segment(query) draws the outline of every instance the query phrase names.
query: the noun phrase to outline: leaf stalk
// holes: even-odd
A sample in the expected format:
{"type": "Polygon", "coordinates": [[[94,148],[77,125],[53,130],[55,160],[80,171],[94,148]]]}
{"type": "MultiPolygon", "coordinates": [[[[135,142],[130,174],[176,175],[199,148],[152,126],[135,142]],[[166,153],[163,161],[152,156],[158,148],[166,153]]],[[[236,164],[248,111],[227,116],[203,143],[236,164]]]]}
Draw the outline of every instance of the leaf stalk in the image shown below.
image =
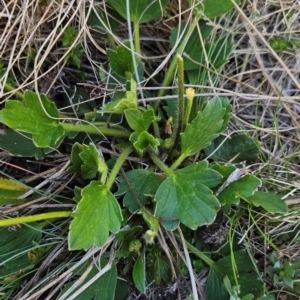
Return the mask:
{"type": "Polygon", "coordinates": [[[147,151],[148,153],[153,162],[168,176],[172,176],[173,175],[173,171],[164,164],[156,155],[153,150],[149,147],[148,146],[147,151]]]}
{"type": "Polygon", "coordinates": [[[15,88],[9,84],[7,83],[5,83],[4,88],[4,90],[6,90],[10,92],[12,91],[13,92],[17,95],[16,96],[22,100],[26,99],[25,98],[23,93],[19,91],[15,91],[15,88]]]}
{"type": "Polygon", "coordinates": [[[186,156],[183,152],[172,165],[170,168],[170,169],[174,171],[175,170],[176,170],[181,163],[185,160],[186,156]]]}
{"type": "Polygon", "coordinates": [[[123,137],[129,137],[131,133],[124,130],[121,130],[112,128],[102,127],[97,127],[92,125],[78,124],[65,123],[61,123],[61,124],[64,128],[66,131],[70,131],[95,133],[95,134],[123,137]]]}
{"type": "Polygon", "coordinates": [[[134,22],[134,38],[135,52],[139,55],[136,55],[136,58],[139,63],[141,60],[140,56],[141,52],[140,43],[140,35],[139,22],[134,22]]]}
{"type": "Polygon", "coordinates": [[[118,158],[107,180],[106,185],[109,190],[110,190],[117,176],[119,171],[122,166],[128,155],[132,152],[133,148],[132,145],[124,150],[123,151],[118,158]]]}

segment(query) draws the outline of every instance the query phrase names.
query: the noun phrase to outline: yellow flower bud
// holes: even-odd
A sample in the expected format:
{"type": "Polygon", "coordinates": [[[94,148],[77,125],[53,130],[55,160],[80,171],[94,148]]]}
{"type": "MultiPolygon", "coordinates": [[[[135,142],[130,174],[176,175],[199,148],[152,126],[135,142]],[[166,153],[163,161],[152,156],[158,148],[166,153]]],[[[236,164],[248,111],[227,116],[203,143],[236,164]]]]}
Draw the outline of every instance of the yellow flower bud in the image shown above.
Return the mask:
{"type": "Polygon", "coordinates": [[[151,230],[147,230],[145,234],[144,235],[144,239],[147,245],[148,244],[154,244],[154,238],[156,237],[157,233],[151,230]]]}
{"type": "Polygon", "coordinates": [[[186,91],[186,95],[188,99],[189,100],[193,100],[195,94],[195,90],[192,88],[187,88],[186,91]]]}

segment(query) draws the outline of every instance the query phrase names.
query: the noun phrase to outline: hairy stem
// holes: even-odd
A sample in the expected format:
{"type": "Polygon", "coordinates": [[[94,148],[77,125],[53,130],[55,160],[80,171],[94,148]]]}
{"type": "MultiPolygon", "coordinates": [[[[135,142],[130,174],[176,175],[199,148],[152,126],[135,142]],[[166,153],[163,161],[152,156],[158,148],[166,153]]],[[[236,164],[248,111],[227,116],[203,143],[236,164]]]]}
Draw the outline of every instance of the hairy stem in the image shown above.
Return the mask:
{"type": "MultiPolygon", "coordinates": [[[[200,16],[195,16],[194,19],[191,24],[188,28],[188,30],[184,38],[180,44],[176,52],[176,56],[174,56],[174,57],[162,83],[162,87],[164,87],[168,86],[171,82],[173,80],[176,68],[177,60],[177,55],[181,55],[182,54],[187,43],[188,42],[193,31],[197,25],[199,20],[201,16],[199,15],[200,16]]],[[[158,94],[158,98],[164,96],[166,91],[165,89],[161,89],[158,94]]]]}
{"type": "Polygon", "coordinates": [[[178,128],[177,132],[176,141],[179,137],[179,134],[183,131],[184,111],[184,62],[182,56],[178,55],[177,57],[178,69],[178,128]]]}

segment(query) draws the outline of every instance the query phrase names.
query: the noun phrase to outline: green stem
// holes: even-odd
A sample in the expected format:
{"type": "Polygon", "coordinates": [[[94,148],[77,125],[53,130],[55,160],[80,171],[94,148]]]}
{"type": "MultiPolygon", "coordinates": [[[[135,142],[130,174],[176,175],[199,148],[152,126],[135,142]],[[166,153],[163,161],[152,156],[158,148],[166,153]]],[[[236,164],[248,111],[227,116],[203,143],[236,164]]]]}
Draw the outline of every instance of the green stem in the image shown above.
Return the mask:
{"type": "Polygon", "coordinates": [[[96,127],[102,127],[114,129],[121,129],[119,130],[123,131],[125,130],[123,126],[115,124],[111,124],[107,122],[92,122],[92,125],[96,127]]]}
{"type": "Polygon", "coordinates": [[[4,219],[0,220],[0,227],[3,227],[13,225],[17,225],[17,224],[33,222],[38,221],[49,219],[58,218],[63,218],[70,217],[72,213],[71,211],[56,211],[58,212],[53,212],[40,214],[28,216],[14,218],[8,219],[4,219]]]}
{"type": "Polygon", "coordinates": [[[15,92],[15,88],[9,84],[7,83],[5,83],[4,88],[4,90],[11,91],[13,91],[16,95],[17,97],[23,100],[25,99],[24,94],[22,92],[16,91],[15,92]]]}
{"type": "Polygon", "coordinates": [[[141,52],[140,43],[140,35],[139,22],[134,22],[134,38],[135,52],[139,55],[136,55],[137,62],[140,62],[141,60],[140,56],[141,52]]]}
{"type": "Polygon", "coordinates": [[[184,161],[186,157],[184,153],[182,153],[172,165],[172,166],[169,168],[173,171],[178,168],[179,165],[184,161]]]}
{"type": "Polygon", "coordinates": [[[61,124],[67,132],[68,131],[85,132],[98,134],[103,135],[115,136],[122,137],[129,137],[131,133],[124,130],[120,130],[111,128],[103,127],[96,127],[91,125],[77,124],[65,123],[61,123],[61,124]]]}
{"type": "Polygon", "coordinates": [[[132,151],[133,150],[132,145],[124,150],[123,151],[118,158],[107,180],[106,185],[109,191],[114,182],[116,177],[117,177],[119,171],[127,157],[132,151]]]}
{"type": "Polygon", "coordinates": [[[184,111],[184,62],[182,56],[178,55],[177,57],[178,69],[178,115],[178,127],[176,140],[177,139],[179,138],[179,134],[183,131],[184,111]]]}
{"type": "MultiPolygon", "coordinates": [[[[188,32],[187,32],[179,46],[168,70],[163,81],[162,86],[162,87],[166,87],[170,84],[174,77],[175,72],[177,63],[177,54],[181,55],[183,52],[186,45],[189,40],[191,35],[198,23],[201,16],[199,15],[200,16],[195,16],[194,19],[191,24],[188,28],[188,32]]],[[[165,89],[161,89],[158,94],[158,97],[161,97],[165,95],[166,91],[165,89]]]]}
{"type": "Polygon", "coordinates": [[[151,148],[148,148],[147,151],[149,155],[152,160],[166,175],[171,176],[173,175],[173,171],[169,168],[159,159],[151,148]]]}

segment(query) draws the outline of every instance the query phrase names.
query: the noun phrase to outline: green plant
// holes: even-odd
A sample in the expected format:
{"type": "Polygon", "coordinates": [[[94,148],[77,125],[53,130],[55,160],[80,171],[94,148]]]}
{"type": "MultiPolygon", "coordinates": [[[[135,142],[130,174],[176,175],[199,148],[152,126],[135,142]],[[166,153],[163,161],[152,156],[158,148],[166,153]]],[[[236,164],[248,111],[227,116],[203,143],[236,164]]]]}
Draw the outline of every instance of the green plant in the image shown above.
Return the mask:
{"type": "MultiPolygon", "coordinates": [[[[187,234],[191,234],[200,227],[214,223],[219,214],[224,214],[230,220],[232,207],[239,205],[259,206],[271,213],[286,213],[286,207],[281,198],[257,190],[263,182],[255,176],[247,173],[247,169],[238,164],[245,160],[251,161],[257,157],[258,147],[247,135],[235,136],[219,147],[224,140],[222,134],[226,129],[229,121],[231,107],[226,97],[195,100],[195,91],[191,88],[184,92],[184,69],[190,82],[199,82],[199,76],[205,82],[208,69],[203,69],[205,50],[196,62],[185,60],[188,67],[184,68],[184,60],[180,54],[175,56],[163,84],[165,87],[173,77],[178,66],[178,92],[175,100],[144,106],[139,103],[135,77],[139,73],[138,66],[143,70],[139,56],[134,56],[129,41],[106,51],[114,74],[126,84],[126,91],[117,95],[97,111],[85,115],[83,120],[68,118],[60,114],[54,103],[49,101],[45,95],[27,91],[23,95],[24,101],[7,100],[4,107],[0,112],[0,122],[11,128],[6,133],[13,136],[15,141],[20,138],[18,132],[25,133],[25,139],[31,138],[26,147],[27,152],[18,152],[24,156],[29,152],[38,159],[67,140],[72,143],[70,172],[78,175],[80,187],[74,189],[76,207],[74,211],[64,210],[0,220],[0,226],[34,222],[47,219],[72,218],[68,235],[69,250],[87,250],[94,246],[106,248],[111,233],[116,242],[110,250],[118,249],[110,270],[98,283],[90,286],[91,297],[97,294],[97,289],[107,287],[106,280],[110,282],[110,291],[116,290],[117,274],[116,266],[121,258],[126,258],[129,264],[122,269],[126,273],[132,271],[133,282],[139,291],[146,292],[145,280],[159,282],[167,279],[171,269],[170,261],[157,242],[160,231],[175,232],[180,228],[186,228],[187,234]],[[115,137],[115,145],[110,150],[112,157],[100,156],[96,143],[115,137]],[[79,132],[89,133],[92,142],[88,144],[75,135],[79,132]],[[109,121],[109,114],[119,117],[119,125],[109,121]],[[129,155],[134,157],[132,169],[127,161],[129,155]],[[139,162],[147,163],[147,168],[142,167],[139,162]],[[223,164],[234,157],[233,163],[223,164]],[[165,112],[166,117],[159,111],[158,107],[165,112]],[[247,151],[250,146],[252,150],[251,156],[247,151]]],[[[230,242],[230,254],[214,261],[188,242],[187,247],[210,268],[207,289],[210,293],[210,299],[226,299],[229,293],[232,297],[246,299],[261,297],[264,292],[264,285],[254,272],[249,275],[253,264],[246,251],[234,249],[233,238],[230,242]],[[259,285],[257,291],[249,290],[246,280],[250,277],[259,285]],[[215,294],[212,288],[217,285],[219,294],[215,294]],[[243,270],[238,269],[243,265],[248,267],[243,270]]],[[[177,50],[177,54],[187,51],[193,60],[197,59],[194,43],[196,26],[199,26],[211,68],[218,69],[224,65],[232,48],[231,36],[220,41],[207,41],[211,29],[200,20],[202,4],[192,2],[196,17],[177,50]]],[[[159,16],[166,1],[153,1],[154,12],[141,2],[137,10],[123,16],[133,21],[135,36],[135,52],[140,53],[138,26],[145,21],[146,11],[151,17],[159,16]]],[[[207,5],[204,11],[209,17],[216,17],[233,7],[231,1],[220,10],[210,6],[211,1],[204,1],[207,5]]],[[[64,34],[64,44],[68,47],[74,43],[75,32],[69,27],[64,34]]],[[[120,14],[124,13],[124,2],[108,1],[120,14]]],[[[89,266],[85,265],[80,269],[76,269],[75,274],[82,277],[89,266]]],[[[98,270],[93,267],[91,273],[81,284],[87,283],[98,270]]],[[[71,58],[76,65],[81,65],[76,51],[71,58]]],[[[10,153],[20,151],[13,141],[10,145],[10,153]]],[[[103,267],[111,263],[104,259],[98,264],[103,267]]],[[[62,291],[63,296],[69,292],[71,284],[62,291]]],[[[177,28],[174,34],[178,34],[183,28],[177,28]]],[[[176,233],[175,238],[181,241],[176,233]]],[[[36,238],[31,238],[30,243],[36,238]]]]}
{"type": "Polygon", "coordinates": [[[299,282],[299,273],[300,259],[291,262],[280,258],[274,252],[269,255],[269,259],[272,264],[267,267],[267,273],[274,283],[279,286],[283,284],[285,288],[295,293],[299,293],[300,289],[299,282]]]}
{"type": "MultiPolygon", "coordinates": [[[[13,129],[31,134],[35,145],[39,147],[47,147],[59,145],[68,132],[82,130],[102,135],[118,135],[120,154],[111,170],[103,159],[99,157],[98,151],[94,144],[85,145],[75,143],[72,149],[71,157],[72,165],[68,171],[81,174],[84,179],[94,179],[81,190],[81,198],[74,212],[66,211],[51,212],[38,215],[1,220],[0,225],[5,226],[50,218],[72,217],[69,234],[69,250],[89,249],[93,244],[101,248],[106,242],[110,232],[118,234],[122,226],[127,223],[126,218],[122,213],[121,206],[115,195],[124,195],[123,206],[133,214],[141,214],[149,230],[153,231],[153,237],[158,234],[159,222],[168,230],[175,230],[181,223],[194,230],[201,226],[213,223],[219,210],[233,204],[237,205],[243,199],[249,201],[262,181],[250,174],[246,174],[232,165],[226,166],[211,164],[206,160],[198,162],[186,162],[187,158],[195,155],[206,147],[225,129],[229,119],[230,106],[226,98],[212,98],[190,123],[184,123],[186,111],[181,111],[181,116],[173,115],[174,119],[183,120],[182,131],[178,130],[171,138],[173,147],[169,148],[165,140],[155,137],[151,131],[151,127],[158,119],[151,107],[144,108],[138,106],[134,80],[130,79],[130,88],[125,97],[107,104],[99,113],[106,111],[125,115],[126,124],[115,128],[105,126],[101,123],[83,125],[59,122],[59,115],[53,103],[50,103],[44,95],[38,95],[28,91],[24,94],[25,99],[24,103],[14,100],[7,100],[5,108],[0,111],[0,121],[13,129]],[[138,156],[148,155],[152,161],[148,170],[139,169],[128,171],[118,178],[120,168],[124,168],[126,159],[134,150],[138,156]],[[169,168],[159,157],[159,151],[167,153],[175,160],[169,168]],[[117,177],[119,181],[119,191],[114,194],[111,190],[117,177]],[[159,175],[154,171],[156,166],[163,173],[159,175]]],[[[139,258],[133,269],[135,274],[142,272],[143,259],[139,258]]],[[[140,290],[145,289],[134,279],[140,290]]],[[[265,193],[265,202],[270,200],[265,193]]],[[[183,97],[179,97],[179,101],[183,101],[183,97]]]]}
{"type": "Polygon", "coordinates": [[[290,51],[293,49],[293,45],[291,41],[289,41],[288,37],[283,37],[285,38],[279,37],[275,37],[270,40],[270,46],[275,50],[273,51],[279,52],[290,51]]]}
{"type": "Polygon", "coordinates": [[[69,25],[63,32],[63,41],[62,43],[63,47],[67,49],[68,51],[67,55],[65,56],[64,61],[68,64],[72,64],[76,65],[78,69],[80,68],[81,64],[81,57],[84,52],[81,45],[79,44],[73,46],[74,43],[78,34],[78,30],[73,28],[69,25]]]}

